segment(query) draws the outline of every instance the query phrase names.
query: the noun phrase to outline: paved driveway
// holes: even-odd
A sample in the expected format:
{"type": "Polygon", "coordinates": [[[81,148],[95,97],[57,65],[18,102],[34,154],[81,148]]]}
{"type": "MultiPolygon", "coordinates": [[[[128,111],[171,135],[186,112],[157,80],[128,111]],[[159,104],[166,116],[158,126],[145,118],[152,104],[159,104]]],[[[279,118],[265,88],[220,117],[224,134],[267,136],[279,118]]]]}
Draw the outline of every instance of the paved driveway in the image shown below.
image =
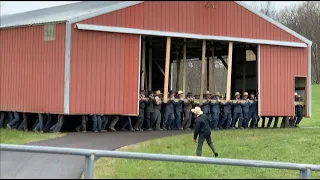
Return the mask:
{"type": "MultiPolygon", "coordinates": [[[[37,179],[42,178],[51,179],[49,178],[60,179],[64,178],[67,179],[71,179],[80,178],[82,172],[84,168],[84,157],[67,155],[37,154],[33,153],[11,152],[0,152],[0,179],[9,178],[32,178],[37,179]]],[[[186,133],[186,131],[154,131],[150,132],[117,132],[95,133],[71,133],[64,137],[60,138],[37,142],[28,144],[31,145],[51,146],[58,147],[83,148],[105,150],[113,150],[128,145],[156,138],[186,133]]]]}

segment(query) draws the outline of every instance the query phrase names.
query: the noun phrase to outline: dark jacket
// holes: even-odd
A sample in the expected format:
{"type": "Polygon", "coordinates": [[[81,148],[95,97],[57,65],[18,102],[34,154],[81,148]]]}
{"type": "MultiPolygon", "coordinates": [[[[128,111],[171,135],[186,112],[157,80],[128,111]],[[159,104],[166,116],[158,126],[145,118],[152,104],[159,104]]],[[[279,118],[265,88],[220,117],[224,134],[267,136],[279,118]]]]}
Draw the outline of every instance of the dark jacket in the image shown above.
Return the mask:
{"type": "MultiPolygon", "coordinates": [[[[238,113],[242,113],[242,103],[233,103],[233,112],[234,114],[238,113]]],[[[236,99],[235,99],[233,100],[238,100],[236,99]]],[[[239,100],[240,102],[240,99],[239,100]]]]}
{"type": "Polygon", "coordinates": [[[170,99],[168,99],[167,103],[163,103],[165,104],[165,112],[169,113],[173,113],[174,111],[174,101],[170,99]]]}
{"type": "Polygon", "coordinates": [[[223,113],[231,113],[231,112],[232,108],[231,110],[232,106],[231,108],[232,104],[231,102],[227,102],[224,104],[222,104],[223,109],[223,113]]]}
{"type": "Polygon", "coordinates": [[[183,111],[183,107],[184,101],[182,100],[177,101],[179,102],[173,102],[175,108],[175,112],[182,113],[183,111]]]}
{"type": "Polygon", "coordinates": [[[187,112],[191,112],[191,110],[193,106],[193,104],[191,100],[185,99],[188,101],[184,102],[184,111],[187,112]]]}
{"type": "MultiPolygon", "coordinates": [[[[242,103],[242,107],[243,113],[249,113],[250,103],[251,102],[244,102],[246,103],[242,103]]],[[[244,98],[243,100],[245,100],[244,98]]]]}
{"type": "Polygon", "coordinates": [[[250,103],[249,107],[249,111],[252,112],[257,112],[257,102],[253,99],[249,99],[254,102],[250,103]]]}
{"type": "Polygon", "coordinates": [[[204,114],[206,114],[210,113],[210,101],[207,101],[203,103],[201,108],[204,114]]]}
{"type": "Polygon", "coordinates": [[[205,115],[203,114],[199,116],[198,116],[195,121],[194,134],[194,139],[198,139],[197,138],[199,134],[199,137],[204,137],[209,136],[211,135],[211,131],[209,123],[210,122],[206,119],[209,118],[205,115]]]}
{"type": "MultiPolygon", "coordinates": [[[[221,103],[220,102],[212,103],[210,101],[211,108],[211,112],[214,113],[220,113],[220,107],[221,109],[220,105],[221,103]]],[[[214,97],[213,100],[217,100],[218,99],[214,97]]]]}
{"type": "Polygon", "coordinates": [[[153,99],[153,103],[154,109],[155,110],[161,111],[162,107],[162,103],[161,100],[158,104],[155,99],[153,99]]]}
{"type": "Polygon", "coordinates": [[[146,108],[146,112],[154,112],[154,108],[153,99],[152,100],[149,96],[149,99],[145,102],[146,108]]]}
{"type": "Polygon", "coordinates": [[[144,109],[145,107],[145,101],[141,100],[143,101],[139,101],[139,109],[144,109]]]}

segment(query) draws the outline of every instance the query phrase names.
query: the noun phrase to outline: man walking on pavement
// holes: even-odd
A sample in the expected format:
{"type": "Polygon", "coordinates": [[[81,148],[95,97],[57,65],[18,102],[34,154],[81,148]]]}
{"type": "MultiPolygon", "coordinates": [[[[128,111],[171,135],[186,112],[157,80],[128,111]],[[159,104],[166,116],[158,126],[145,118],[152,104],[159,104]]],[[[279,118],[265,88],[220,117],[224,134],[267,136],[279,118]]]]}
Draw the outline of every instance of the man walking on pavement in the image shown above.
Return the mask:
{"type": "Polygon", "coordinates": [[[215,157],[219,156],[218,155],[217,151],[215,149],[211,139],[211,129],[209,123],[209,122],[204,114],[203,116],[203,112],[200,107],[195,107],[195,108],[191,110],[196,116],[197,116],[195,122],[194,135],[193,139],[195,143],[197,141],[197,137],[198,139],[198,143],[196,152],[196,156],[201,156],[202,154],[202,148],[204,140],[206,140],[207,143],[211,149],[214,154],[215,157]],[[198,135],[200,137],[198,138],[198,135]]]}

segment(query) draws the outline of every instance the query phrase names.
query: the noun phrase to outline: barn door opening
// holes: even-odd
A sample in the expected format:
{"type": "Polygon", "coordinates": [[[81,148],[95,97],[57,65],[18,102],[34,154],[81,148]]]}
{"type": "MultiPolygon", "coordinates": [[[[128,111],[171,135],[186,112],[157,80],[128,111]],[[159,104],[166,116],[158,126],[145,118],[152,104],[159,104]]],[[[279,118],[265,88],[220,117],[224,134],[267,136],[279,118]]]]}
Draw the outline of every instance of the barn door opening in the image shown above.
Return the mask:
{"type": "MultiPolygon", "coordinates": [[[[301,96],[301,100],[304,104],[304,105],[306,105],[306,96],[307,98],[306,89],[306,81],[307,83],[306,77],[297,77],[297,75],[294,79],[295,92],[299,95],[301,96]]],[[[306,116],[307,115],[306,110],[306,106],[305,106],[304,107],[304,113],[305,111],[304,116],[306,116]]]]}

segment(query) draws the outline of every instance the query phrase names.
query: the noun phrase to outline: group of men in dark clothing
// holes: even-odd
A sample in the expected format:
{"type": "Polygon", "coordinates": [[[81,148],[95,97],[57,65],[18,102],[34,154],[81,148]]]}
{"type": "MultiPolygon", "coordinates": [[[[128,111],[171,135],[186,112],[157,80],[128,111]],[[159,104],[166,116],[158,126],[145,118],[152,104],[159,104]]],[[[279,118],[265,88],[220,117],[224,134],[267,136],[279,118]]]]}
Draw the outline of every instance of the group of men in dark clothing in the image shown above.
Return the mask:
{"type": "MultiPolygon", "coordinates": [[[[227,100],[217,92],[213,95],[208,91],[204,94],[204,100],[200,104],[199,95],[193,96],[192,92],[187,93],[185,99],[182,91],[175,92],[169,91],[167,102],[163,102],[162,92],[158,90],[154,92],[150,91],[147,97],[145,91],[140,91],[139,104],[139,115],[136,117],[132,116],[104,115],[82,115],[80,124],[75,129],[79,132],[86,132],[89,119],[92,119],[92,132],[106,132],[106,128],[110,131],[116,131],[115,126],[120,120],[121,124],[121,131],[135,131],[170,130],[189,130],[196,117],[192,115],[191,108],[200,107],[204,115],[208,117],[210,127],[215,130],[222,129],[236,129],[257,128],[260,117],[257,117],[257,99],[254,93],[249,94],[245,91],[240,100],[241,93],[237,92],[235,94],[233,100],[227,100]],[[136,118],[136,122],[133,127],[132,123],[136,118]]],[[[20,119],[21,113],[13,112],[1,112],[0,121],[0,128],[5,125],[9,128],[28,131],[28,118],[27,113],[23,113],[20,119]]],[[[58,115],[58,121],[54,123],[50,114],[38,114],[37,119],[32,128],[33,131],[46,132],[59,132],[64,122],[64,115],[58,115]]],[[[289,127],[297,127],[301,121],[303,116],[303,104],[295,104],[295,117],[283,117],[281,125],[282,128],[289,127]]],[[[277,127],[278,123],[279,117],[268,117],[269,121],[266,127],[270,127],[274,118],[274,127],[277,127]]],[[[301,96],[295,93],[295,101],[301,101],[301,96]]],[[[266,117],[261,117],[262,121],[262,127],[265,127],[266,117]]]]}

